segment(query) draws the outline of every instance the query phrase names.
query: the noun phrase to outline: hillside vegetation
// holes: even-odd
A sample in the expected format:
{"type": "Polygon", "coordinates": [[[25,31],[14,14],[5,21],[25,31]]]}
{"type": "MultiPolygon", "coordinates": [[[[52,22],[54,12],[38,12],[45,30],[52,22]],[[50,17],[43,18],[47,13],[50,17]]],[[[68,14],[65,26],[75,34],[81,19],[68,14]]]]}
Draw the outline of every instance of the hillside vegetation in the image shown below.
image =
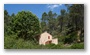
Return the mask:
{"type": "Polygon", "coordinates": [[[44,12],[43,11],[42,18],[38,18],[36,15],[29,11],[21,11],[16,14],[13,13],[12,15],[9,15],[7,10],[4,10],[4,48],[7,49],[84,49],[84,5],[82,4],[77,4],[67,5],[68,4],[64,5],[67,7],[67,10],[64,10],[64,9],[57,11],[61,13],[59,15],[50,11],[48,13],[44,12]],[[58,45],[50,44],[44,45],[46,46],[42,45],[39,45],[38,40],[37,41],[36,36],[41,34],[41,33],[45,32],[46,31],[51,34],[54,38],[58,38],[59,43],[58,44],[58,45]],[[40,19],[42,20],[39,20],[40,19]]]}

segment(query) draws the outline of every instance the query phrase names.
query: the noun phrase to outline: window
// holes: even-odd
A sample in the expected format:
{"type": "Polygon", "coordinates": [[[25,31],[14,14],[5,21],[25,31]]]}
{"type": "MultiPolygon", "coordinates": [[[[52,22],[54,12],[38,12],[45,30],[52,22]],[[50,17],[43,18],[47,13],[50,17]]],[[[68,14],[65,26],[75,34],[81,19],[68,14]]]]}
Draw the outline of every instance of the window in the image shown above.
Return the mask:
{"type": "Polygon", "coordinates": [[[50,39],[50,36],[48,36],[48,39],[50,39]]]}

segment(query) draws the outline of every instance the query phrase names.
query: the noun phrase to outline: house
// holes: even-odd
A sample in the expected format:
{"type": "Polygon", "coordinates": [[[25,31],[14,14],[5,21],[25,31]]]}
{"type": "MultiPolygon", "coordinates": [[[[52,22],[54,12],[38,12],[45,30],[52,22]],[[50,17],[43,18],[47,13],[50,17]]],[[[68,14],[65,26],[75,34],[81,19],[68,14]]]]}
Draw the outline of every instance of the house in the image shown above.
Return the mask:
{"type": "Polygon", "coordinates": [[[58,43],[58,39],[56,38],[57,39],[52,39],[52,35],[48,34],[50,33],[45,32],[41,34],[39,40],[39,44],[41,45],[42,44],[43,45],[52,43],[57,45],[58,43]]]}

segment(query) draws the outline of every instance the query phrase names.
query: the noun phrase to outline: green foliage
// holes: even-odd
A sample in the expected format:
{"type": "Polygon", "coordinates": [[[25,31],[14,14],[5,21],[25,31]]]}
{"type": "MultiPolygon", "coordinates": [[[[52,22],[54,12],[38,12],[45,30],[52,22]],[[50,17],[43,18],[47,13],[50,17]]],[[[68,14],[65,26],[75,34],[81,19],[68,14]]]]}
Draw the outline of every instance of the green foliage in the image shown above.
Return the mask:
{"type": "Polygon", "coordinates": [[[72,45],[71,48],[74,49],[84,49],[84,43],[76,43],[72,45]]]}
{"type": "Polygon", "coordinates": [[[38,43],[35,43],[35,39],[34,36],[37,36],[35,35],[40,34],[41,30],[40,23],[36,15],[35,15],[28,11],[24,11],[18,12],[19,13],[15,15],[13,14],[10,16],[9,16],[7,11],[5,9],[4,14],[4,48],[7,49],[12,49],[10,48],[14,49],[18,49],[25,48],[23,49],[28,48],[35,48],[32,46],[34,46],[38,43]],[[26,41],[29,40],[31,41],[26,41]],[[36,44],[33,44],[34,43],[36,44]]]}
{"type": "Polygon", "coordinates": [[[21,38],[17,39],[17,37],[16,39],[17,35],[13,35],[9,36],[5,36],[4,41],[4,48],[7,49],[28,49],[37,48],[37,44],[32,41],[27,40],[27,41],[21,38]],[[35,45],[36,45],[36,46],[35,47],[35,45]]]}
{"type": "Polygon", "coordinates": [[[10,22],[11,24],[11,19],[7,11],[5,9],[4,11],[4,32],[6,35],[10,35],[11,31],[10,22]]]}
{"type": "Polygon", "coordinates": [[[40,34],[40,28],[41,30],[40,26],[39,21],[36,15],[35,15],[28,11],[20,11],[22,12],[18,12],[18,13],[12,21],[13,21],[13,26],[14,24],[13,30],[16,34],[17,32],[18,37],[26,39],[33,39],[34,37],[34,35],[40,34]]]}
{"type": "Polygon", "coordinates": [[[41,45],[38,44],[33,41],[27,40],[25,40],[21,38],[17,39],[17,37],[16,39],[17,35],[12,35],[10,36],[5,36],[4,43],[4,48],[7,49],[83,49],[84,47],[84,43],[73,43],[72,45],[68,44],[68,45],[63,44],[63,42],[59,42],[58,45],[53,44],[41,45]]]}
{"type": "Polygon", "coordinates": [[[72,24],[76,30],[78,29],[82,29],[84,26],[84,5],[82,4],[77,5],[79,4],[77,4],[75,4],[71,6],[70,6],[69,10],[70,8],[70,13],[69,13],[72,23],[72,24]]]}
{"type": "Polygon", "coordinates": [[[75,32],[73,32],[71,33],[64,38],[64,43],[69,43],[69,44],[77,41],[77,33],[75,32]]]}
{"type": "Polygon", "coordinates": [[[15,38],[18,36],[14,35],[13,36],[11,35],[9,36],[5,35],[4,40],[4,48],[7,49],[12,49],[16,42],[15,38]]]}

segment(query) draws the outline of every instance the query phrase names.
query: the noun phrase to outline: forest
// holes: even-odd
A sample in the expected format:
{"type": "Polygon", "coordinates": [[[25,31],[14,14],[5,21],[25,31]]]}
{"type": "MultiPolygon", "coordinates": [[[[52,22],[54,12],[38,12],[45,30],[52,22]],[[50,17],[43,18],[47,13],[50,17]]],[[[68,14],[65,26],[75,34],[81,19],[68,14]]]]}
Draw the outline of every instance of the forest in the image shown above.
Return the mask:
{"type": "Polygon", "coordinates": [[[13,13],[12,15],[9,15],[7,10],[4,10],[4,49],[84,49],[84,4],[65,4],[65,5],[68,9],[66,10],[64,9],[57,11],[61,13],[59,15],[50,10],[47,14],[47,12],[43,12],[42,14],[42,18],[41,19],[36,16],[36,15],[29,11],[21,11],[16,14],[13,13]],[[54,38],[58,38],[58,45],[50,44],[44,45],[40,45],[38,44],[38,40],[36,40],[37,35],[39,35],[44,32],[46,31],[51,34],[54,38]]]}

